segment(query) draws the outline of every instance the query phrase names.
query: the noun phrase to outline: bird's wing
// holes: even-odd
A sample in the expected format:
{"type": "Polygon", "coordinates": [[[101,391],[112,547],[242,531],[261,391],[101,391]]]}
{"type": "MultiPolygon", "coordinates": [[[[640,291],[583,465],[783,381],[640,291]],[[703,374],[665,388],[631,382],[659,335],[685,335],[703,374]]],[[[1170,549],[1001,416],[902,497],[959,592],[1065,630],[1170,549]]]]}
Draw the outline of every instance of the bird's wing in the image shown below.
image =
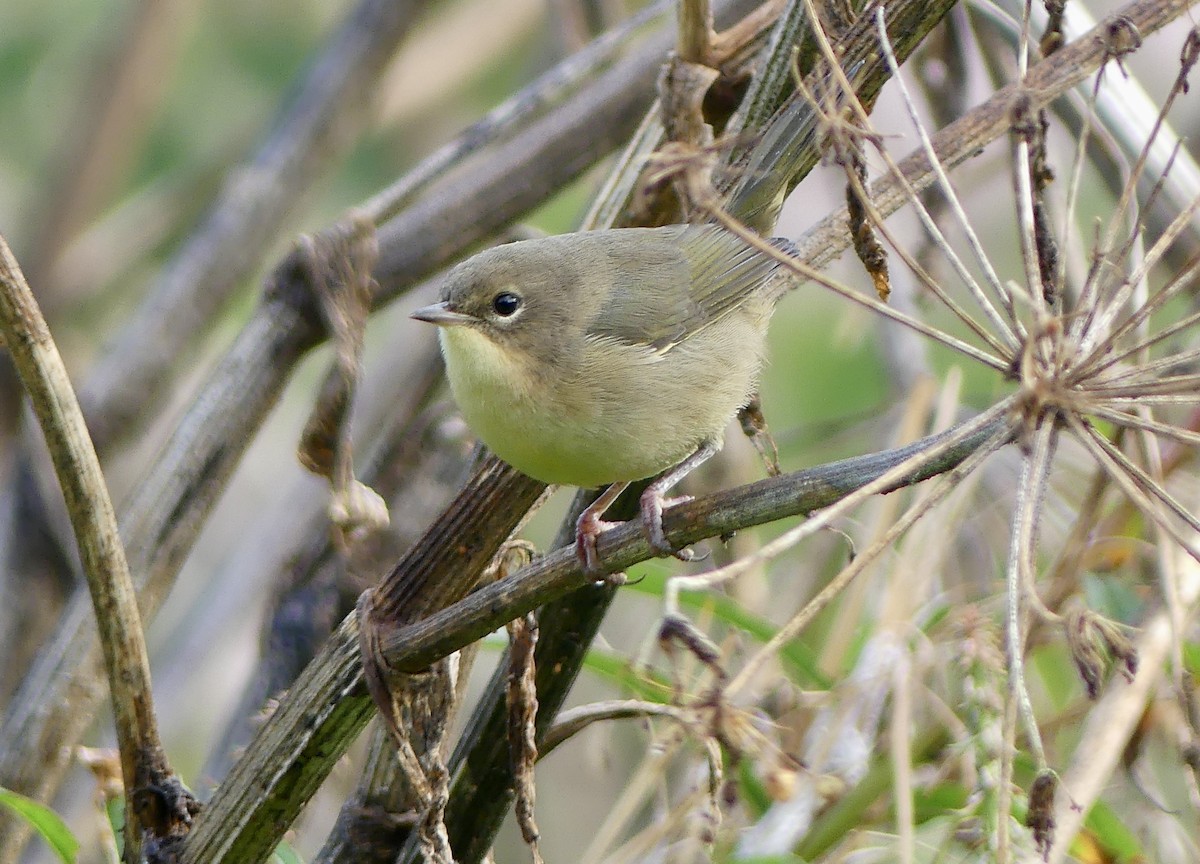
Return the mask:
{"type": "Polygon", "coordinates": [[[644,345],[656,353],[664,353],[729,314],[776,275],[780,263],[724,229],[713,225],[687,225],[645,230],[659,232],[661,242],[653,244],[630,244],[627,251],[617,247],[612,254],[626,254],[621,270],[631,276],[615,286],[588,330],[590,335],[644,345]],[[686,292],[669,286],[687,284],[686,292]]]}

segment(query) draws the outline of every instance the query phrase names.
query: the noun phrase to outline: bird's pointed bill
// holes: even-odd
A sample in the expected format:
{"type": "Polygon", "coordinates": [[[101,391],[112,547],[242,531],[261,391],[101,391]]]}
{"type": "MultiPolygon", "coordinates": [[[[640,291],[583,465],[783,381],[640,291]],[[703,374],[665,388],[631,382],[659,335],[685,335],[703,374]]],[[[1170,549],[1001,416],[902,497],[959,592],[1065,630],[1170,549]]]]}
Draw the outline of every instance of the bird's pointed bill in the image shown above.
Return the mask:
{"type": "Polygon", "coordinates": [[[453,311],[445,300],[417,309],[410,313],[410,318],[442,326],[453,326],[473,323],[477,320],[472,316],[453,311]]]}

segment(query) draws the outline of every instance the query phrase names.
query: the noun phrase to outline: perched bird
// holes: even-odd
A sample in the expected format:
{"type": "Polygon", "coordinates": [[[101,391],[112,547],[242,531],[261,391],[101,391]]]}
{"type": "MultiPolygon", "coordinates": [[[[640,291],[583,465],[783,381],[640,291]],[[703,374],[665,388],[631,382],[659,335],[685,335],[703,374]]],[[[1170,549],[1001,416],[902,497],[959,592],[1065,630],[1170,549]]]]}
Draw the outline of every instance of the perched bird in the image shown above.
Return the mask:
{"type": "Polygon", "coordinates": [[[764,358],[766,333],[775,304],[788,285],[787,271],[775,259],[717,225],[676,225],[667,227],[600,230],[528,240],[491,248],[456,266],[445,278],[440,301],[412,312],[412,318],[440,325],[440,340],[452,393],[468,425],[491,450],[517,469],[543,482],[588,488],[609,487],[577,522],[577,549],[586,568],[598,570],[595,537],[610,525],[599,518],[630,482],[661,474],[641,496],[642,520],[652,546],[662,554],[679,554],[665,540],[661,523],[666,491],[720,448],[726,424],[752,396],[764,358]]]}

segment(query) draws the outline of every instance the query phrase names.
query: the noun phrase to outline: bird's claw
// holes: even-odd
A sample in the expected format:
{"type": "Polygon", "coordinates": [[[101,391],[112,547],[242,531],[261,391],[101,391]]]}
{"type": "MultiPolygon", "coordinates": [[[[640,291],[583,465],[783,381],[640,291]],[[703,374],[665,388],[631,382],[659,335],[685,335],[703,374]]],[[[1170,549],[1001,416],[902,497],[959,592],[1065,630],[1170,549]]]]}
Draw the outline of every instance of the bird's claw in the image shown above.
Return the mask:
{"type": "Polygon", "coordinates": [[[604,521],[589,509],[584,511],[577,520],[576,527],[576,554],[586,574],[599,576],[604,575],[600,562],[597,549],[597,537],[602,533],[618,524],[604,521]]]}
{"type": "Polygon", "coordinates": [[[677,548],[666,539],[662,521],[663,510],[668,507],[687,502],[692,500],[691,496],[681,496],[669,499],[664,498],[662,492],[651,485],[643,494],[640,500],[641,520],[649,544],[654,552],[663,557],[672,556],[683,562],[693,561],[697,555],[690,547],[677,548]]]}

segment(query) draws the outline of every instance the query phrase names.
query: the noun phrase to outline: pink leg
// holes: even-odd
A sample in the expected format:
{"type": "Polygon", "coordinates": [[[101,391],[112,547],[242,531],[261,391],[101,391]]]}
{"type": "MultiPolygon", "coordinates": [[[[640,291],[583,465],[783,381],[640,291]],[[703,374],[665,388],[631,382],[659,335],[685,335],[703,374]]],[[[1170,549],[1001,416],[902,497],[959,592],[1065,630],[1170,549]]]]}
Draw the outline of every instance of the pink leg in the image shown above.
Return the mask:
{"type": "Polygon", "coordinates": [[[611,484],[578,518],[576,528],[576,553],[586,573],[597,573],[601,571],[596,545],[596,541],[599,534],[618,523],[605,522],[600,518],[630,484],[625,482],[611,484]]]}
{"type": "Polygon", "coordinates": [[[662,515],[665,507],[691,500],[689,495],[669,499],[665,498],[665,493],[696,468],[717,453],[721,443],[714,441],[704,441],[694,453],[648,486],[640,498],[642,523],[651,547],[660,555],[672,555],[684,561],[692,560],[694,556],[690,549],[676,550],[665,538],[662,522],[662,515]]]}

